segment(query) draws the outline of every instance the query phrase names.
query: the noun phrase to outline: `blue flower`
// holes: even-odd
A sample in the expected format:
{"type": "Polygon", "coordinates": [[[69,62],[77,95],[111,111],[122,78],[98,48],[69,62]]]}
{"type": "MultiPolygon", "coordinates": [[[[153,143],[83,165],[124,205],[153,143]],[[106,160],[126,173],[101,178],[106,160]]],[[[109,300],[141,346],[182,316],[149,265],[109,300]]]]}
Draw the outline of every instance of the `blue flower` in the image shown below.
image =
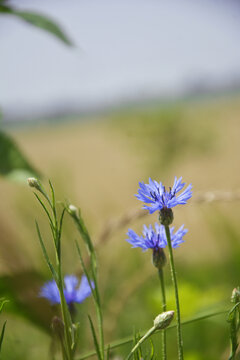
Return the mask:
{"type": "MultiPolygon", "coordinates": [[[[91,288],[88,281],[86,276],[83,274],[80,285],[78,287],[79,279],[74,275],[66,275],[64,278],[64,294],[67,304],[69,305],[73,303],[80,303],[84,301],[88,297],[91,295],[91,288]]],[[[50,301],[51,304],[60,304],[60,296],[58,288],[55,279],[46,283],[41,289],[39,296],[45,298],[50,301]]],[[[91,282],[92,289],[94,287],[93,281],[91,282]]]]}
{"type": "Polygon", "coordinates": [[[144,205],[143,208],[149,210],[150,215],[151,214],[156,211],[165,208],[172,208],[178,205],[186,204],[187,200],[192,197],[192,187],[191,183],[180,195],[176,196],[177,193],[182,190],[186,183],[182,183],[182,176],[178,180],[176,176],[175,179],[174,184],[172,188],[170,186],[169,191],[166,191],[165,186],[163,186],[161,182],[159,183],[156,181],[149,178],[149,184],[144,184],[143,182],[139,182],[140,189],[138,190],[138,194],[136,194],[137,199],[151,205],[144,205]]]}
{"type": "MultiPolygon", "coordinates": [[[[165,227],[155,222],[155,231],[151,225],[148,226],[144,225],[143,228],[143,235],[138,235],[132,230],[130,228],[127,234],[129,238],[125,239],[131,244],[133,248],[139,247],[145,250],[149,249],[154,249],[165,248],[167,245],[167,240],[165,232],[165,227]]],[[[170,231],[172,247],[175,248],[179,246],[183,241],[184,243],[183,237],[189,230],[185,229],[183,224],[174,234],[174,227],[170,227],[170,231]]]]}

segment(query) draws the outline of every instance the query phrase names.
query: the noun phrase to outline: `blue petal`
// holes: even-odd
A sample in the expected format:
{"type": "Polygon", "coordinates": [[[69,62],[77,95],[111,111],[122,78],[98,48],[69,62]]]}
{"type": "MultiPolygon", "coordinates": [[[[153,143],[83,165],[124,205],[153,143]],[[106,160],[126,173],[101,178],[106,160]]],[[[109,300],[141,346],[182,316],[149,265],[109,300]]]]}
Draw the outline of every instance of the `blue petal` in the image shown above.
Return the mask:
{"type": "Polygon", "coordinates": [[[54,280],[47,282],[41,289],[39,295],[39,296],[44,298],[48,300],[51,304],[59,304],[60,302],[60,296],[58,288],[56,282],[54,280]]]}
{"type": "Polygon", "coordinates": [[[91,286],[90,285],[86,276],[84,275],[83,274],[79,288],[76,291],[75,295],[75,299],[74,301],[78,303],[82,303],[86,298],[90,296],[92,292],[91,287],[93,288],[94,290],[94,284],[95,283],[91,282],[91,286]]]}

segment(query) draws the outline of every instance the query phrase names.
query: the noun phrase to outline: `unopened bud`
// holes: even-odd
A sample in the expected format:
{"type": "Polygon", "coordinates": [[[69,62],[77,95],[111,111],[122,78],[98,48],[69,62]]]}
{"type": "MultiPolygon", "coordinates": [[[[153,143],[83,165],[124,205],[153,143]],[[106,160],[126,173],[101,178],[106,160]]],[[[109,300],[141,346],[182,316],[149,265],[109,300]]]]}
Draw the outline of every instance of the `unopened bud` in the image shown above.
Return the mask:
{"type": "Polygon", "coordinates": [[[170,208],[164,207],[160,210],[159,215],[159,220],[162,225],[167,226],[171,225],[173,221],[174,218],[172,209],[170,208]]]}
{"type": "Polygon", "coordinates": [[[166,263],[166,257],[163,249],[161,248],[154,248],[153,251],[152,256],[152,260],[153,264],[157,269],[161,270],[166,263]]]}
{"type": "Polygon", "coordinates": [[[39,182],[36,178],[30,177],[32,178],[28,178],[27,181],[29,186],[34,188],[37,189],[37,190],[42,192],[42,190],[39,182]]]}
{"type": "Polygon", "coordinates": [[[79,211],[77,207],[71,204],[67,207],[67,209],[70,215],[77,217],[79,217],[79,211]]]}
{"type": "Polygon", "coordinates": [[[155,318],[154,323],[154,328],[157,330],[164,329],[169,326],[174,316],[174,311],[168,311],[160,314],[155,318]]]}
{"type": "Polygon", "coordinates": [[[232,302],[236,304],[236,303],[240,302],[240,288],[238,287],[236,288],[234,288],[232,292],[231,301],[232,302]]]}

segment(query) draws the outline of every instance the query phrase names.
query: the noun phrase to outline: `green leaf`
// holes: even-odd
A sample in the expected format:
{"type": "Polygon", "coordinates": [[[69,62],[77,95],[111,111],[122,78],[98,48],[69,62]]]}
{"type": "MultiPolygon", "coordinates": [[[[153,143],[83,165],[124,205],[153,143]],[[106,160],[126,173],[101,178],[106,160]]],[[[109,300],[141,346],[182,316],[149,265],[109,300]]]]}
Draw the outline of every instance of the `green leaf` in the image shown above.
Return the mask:
{"type": "Polygon", "coordinates": [[[44,257],[50,270],[55,281],[58,283],[58,277],[56,272],[49,258],[46,248],[42,239],[42,238],[39,227],[37,221],[36,223],[36,227],[39,240],[42,250],[44,257]]]}
{"type": "Polygon", "coordinates": [[[12,180],[20,182],[26,182],[27,177],[39,177],[39,174],[34,168],[28,161],[22,153],[13,139],[8,135],[1,131],[0,132],[0,175],[4,176],[12,180]]]}
{"type": "Polygon", "coordinates": [[[96,334],[93,323],[89,314],[88,316],[90,324],[93,337],[95,347],[98,358],[99,359],[101,360],[102,359],[100,350],[96,334]]]}
{"type": "MultiPolygon", "coordinates": [[[[96,287],[93,287],[91,281],[89,274],[86,267],[83,259],[81,250],[79,245],[77,241],[75,242],[76,244],[77,250],[80,260],[83,271],[87,278],[89,285],[91,289],[94,300],[99,307],[99,299],[96,294],[96,287]]],[[[94,285],[96,286],[96,284],[94,281],[94,285]]]]}
{"type": "Polygon", "coordinates": [[[3,298],[1,298],[0,301],[0,313],[1,313],[5,304],[9,302],[10,301],[3,298]]]}
{"type": "Polygon", "coordinates": [[[72,45],[72,42],[70,40],[61,28],[55,21],[44,15],[37,13],[25,11],[19,11],[4,5],[0,5],[0,12],[11,15],[17,16],[17,17],[34,26],[44,30],[50,33],[56,37],[67,45],[72,45]]]}
{"type": "Polygon", "coordinates": [[[5,321],[3,326],[2,329],[0,337],[0,351],[1,353],[2,343],[4,338],[6,323],[6,321],[5,321]]]}

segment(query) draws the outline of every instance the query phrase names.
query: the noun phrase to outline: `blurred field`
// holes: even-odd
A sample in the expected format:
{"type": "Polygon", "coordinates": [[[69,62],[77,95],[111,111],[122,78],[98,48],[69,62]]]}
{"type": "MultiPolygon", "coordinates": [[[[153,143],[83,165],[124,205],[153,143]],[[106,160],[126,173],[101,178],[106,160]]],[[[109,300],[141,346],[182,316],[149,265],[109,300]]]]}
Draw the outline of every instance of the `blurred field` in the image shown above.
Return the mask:
{"type": "MultiPolygon", "coordinates": [[[[134,196],[137,191],[139,181],[147,181],[149,176],[172,186],[174,175],[181,176],[188,183],[193,183],[194,193],[218,190],[239,192],[240,176],[239,147],[240,123],[240,97],[229,98],[219,97],[211,100],[187,101],[175,104],[158,105],[124,110],[84,121],[67,121],[60,124],[39,125],[10,131],[32,163],[44,174],[44,184],[49,177],[55,186],[59,201],[67,199],[80,207],[96,244],[101,234],[109,220],[118,218],[128,211],[142,206],[134,196]]],[[[44,355],[38,351],[39,341],[43,343],[41,351],[47,355],[50,341],[48,333],[53,310],[37,297],[39,287],[49,275],[38,244],[34,223],[36,217],[39,221],[45,240],[49,238],[46,220],[27,185],[19,185],[1,179],[0,226],[0,288],[2,296],[8,297],[11,301],[6,307],[7,314],[2,314],[3,319],[10,317],[7,331],[11,336],[6,336],[3,352],[3,359],[42,359],[44,355]],[[26,337],[30,346],[24,347],[26,337]],[[10,349],[16,344],[13,355],[10,349]]],[[[175,210],[175,227],[184,223],[189,230],[185,243],[175,251],[182,302],[182,313],[184,318],[228,304],[232,289],[240,283],[240,240],[239,217],[240,203],[236,201],[197,204],[192,199],[189,205],[175,210]]],[[[151,252],[143,253],[138,249],[132,249],[125,239],[128,226],[124,226],[98,247],[101,276],[100,280],[104,304],[106,339],[110,341],[131,334],[134,326],[140,330],[150,327],[153,319],[160,311],[160,297],[158,279],[150,260],[151,252]]],[[[186,360],[205,360],[226,359],[228,348],[228,326],[223,316],[184,327],[184,337],[186,352],[186,360]]],[[[73,242],[78,236],[67,218],[64,236],[64,266],[66,273],[79,272],[80,266],[73,242]]],[[[153,214],[130,224],[133,229],[140,232],[143,222],[149,223],[157,220],[157,215],[153,214]]],[[[91,299],[78,310],[84,328],[88,327],[85,310],[92,311],[91,299]]],[[[175,306],[170,285],[170,276],[166,268],[170,308],[175,306]]],[[[94,347],[87,335],[81,339],[82,350],[94,347]]],[[[172,329],[169,343],[172,359],[176,358],[174,347],[170,346],[175,340],[175,334],[172,329]]],[[[127,353],[123,347],[118,353],[127,353]]]]}

